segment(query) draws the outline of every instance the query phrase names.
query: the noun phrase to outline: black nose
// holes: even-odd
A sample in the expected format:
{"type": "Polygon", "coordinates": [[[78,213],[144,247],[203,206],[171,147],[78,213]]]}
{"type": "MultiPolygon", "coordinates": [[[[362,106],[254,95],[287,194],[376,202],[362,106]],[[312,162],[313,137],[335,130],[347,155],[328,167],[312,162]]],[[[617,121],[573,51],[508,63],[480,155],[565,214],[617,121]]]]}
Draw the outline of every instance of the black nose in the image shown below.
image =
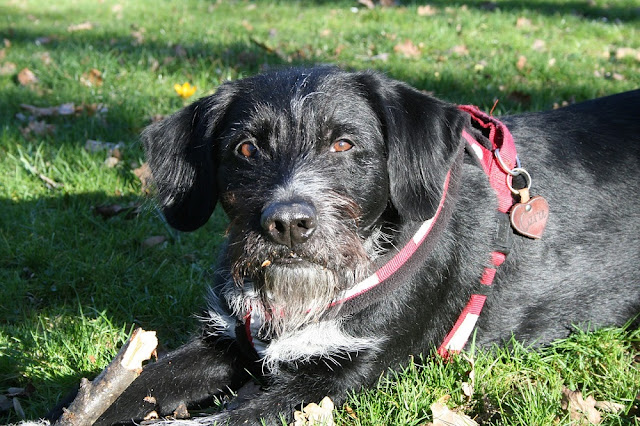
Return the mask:
{"type": "Polygon", "coordinates": [[[294,201],[296,202],[278,202],[270,204],[263,212],[261,216],[261,225],[268,238],[275,243],[287,246],[291,248],[296,245],[306,242],[315,231],[317,221],[315,208],[310,204],[306,202],[294,201]]]}

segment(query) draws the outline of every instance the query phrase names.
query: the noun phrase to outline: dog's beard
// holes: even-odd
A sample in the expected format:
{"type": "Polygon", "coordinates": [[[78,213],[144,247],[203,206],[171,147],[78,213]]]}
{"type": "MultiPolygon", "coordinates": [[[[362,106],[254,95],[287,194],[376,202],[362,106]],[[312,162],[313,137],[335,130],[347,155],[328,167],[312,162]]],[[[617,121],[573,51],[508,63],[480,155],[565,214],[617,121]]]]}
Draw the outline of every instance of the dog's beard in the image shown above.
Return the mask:
{"type": "Polygon", "coordinates": [[[311,240],[293,249],[269,242],[251,221],[251,216],[238,215],[233,219],[229,229],[228,257],[231,268],[230,273],[235,289],[227,288],[233,295],[233,301],[229,301],[237,316],[241,317],[248,313],[260,315],[263,324],[261,332],[266,340],[297,330],[309,323],[321,320],[335,299],[345,290],[351,287],[371,273],[372,261],[378,254],[369,240],[378,239],[375,232],[366,239],[357,233],[360,213],[354,201],[335,193],[328,193],[325,200],[315,200],[325,208],[320,212],[320,224],[311,240]]]}
{"type": "Polygon", "coordinates": [[[265,268],[262,285],[259,290],[261,301],[266,310],[263,331],[267,336],[279,336],[288,332],[293,331],[310,322],[317,322],[345,285],[345,279],[351,280],[354,278],[341,277],[333,271],[314,264],[305,263],[304,265],[270,266],[265,268]]]}

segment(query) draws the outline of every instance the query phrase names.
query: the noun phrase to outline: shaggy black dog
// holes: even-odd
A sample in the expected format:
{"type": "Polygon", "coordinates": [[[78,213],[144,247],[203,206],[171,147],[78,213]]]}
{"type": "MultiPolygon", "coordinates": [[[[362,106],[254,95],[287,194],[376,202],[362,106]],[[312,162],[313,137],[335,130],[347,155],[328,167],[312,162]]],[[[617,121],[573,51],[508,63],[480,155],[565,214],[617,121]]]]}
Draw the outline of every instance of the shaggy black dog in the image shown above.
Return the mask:
{"type": "Polygon", "coordinates": [[[547,112],[505,117],[500,122],[469,107],[457,107],[373,72],[351,73],[328,67],[279,71],[224,84],[216,92],[143,131],[143,139],[163,212],[172,227],[192,232],[206,222],[219,201],[230,220],[227,239],[221,253],[200,336],[145,368],[143,373],[103,416],[99,424],[138,421],[151,411],[170,416],[180,405],[192,406],[237,389],[258,376],[263,382],[261,392],[222,412],[193,422],[231,424],[278,423],[279,415],[290,419],[295,406],[329,397],[340,404],[349,392],[374,384],[381,374],[406,362],[410,355],[427,354],[436,346],[444,356],[463,348],[475,322],[476,343],[485,347],[514,337],[527,343],[544,343],[567,336],[575,325],[622,325],[640,312],[638,172],[640,168],[640,90],[547,112]]]}

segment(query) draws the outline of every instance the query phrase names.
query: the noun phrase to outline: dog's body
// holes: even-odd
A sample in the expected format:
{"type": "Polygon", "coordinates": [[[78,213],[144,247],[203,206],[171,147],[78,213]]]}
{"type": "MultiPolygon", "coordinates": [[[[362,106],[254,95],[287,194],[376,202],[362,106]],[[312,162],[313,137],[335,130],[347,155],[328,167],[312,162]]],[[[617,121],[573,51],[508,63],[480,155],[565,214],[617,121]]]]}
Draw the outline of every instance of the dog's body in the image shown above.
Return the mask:
{"type": "MultiPolygon", "coordinates": [[[[404,364],[411,355],[426,354],[442,343],[479,283],[495,247],[497,200],[486,174],[466,148],[463,130],[486,142],[465,111],[374,73],[349,73],[325,67],[282,71],[225,84],[214,95],[197,102],[145,131],[143,138],[162,207],[169,223],[180,230],[193,230],[205,223],[219,200],[230,219],[227,243],[222,249],[201,336],[150,365],[99,421],[103,424],[140,419],[153,410],[168,416],[181,404],[197,404],[242,386],[254,375],[265,379],[263,391],[232,409],[197,421],[201,423],[276,423],[280,414],[288,418],[298,404],[321,400],[325,395],[342,402],[349,391],[372,385],[388,369],[404,364]],[[422,222],[438,214],[433,231],[406,264],[384,286],[342,303],[341,296],[387,263],[414,235],[422,222]]],[[[547,227],[540,241],[515,234],[507,259],[498,269],[476,328],[476,343],[485,347],[514,337],[527,343],[544,343],[567,336],[575,325],[622,325],[640,312],[639,238],[640,212],[636,186],[640,157],[640,90],[543,113],[502,118],[513,135],[520,160],[532,177],[531,193],[543,195],[551,206],[547,227]]]]}

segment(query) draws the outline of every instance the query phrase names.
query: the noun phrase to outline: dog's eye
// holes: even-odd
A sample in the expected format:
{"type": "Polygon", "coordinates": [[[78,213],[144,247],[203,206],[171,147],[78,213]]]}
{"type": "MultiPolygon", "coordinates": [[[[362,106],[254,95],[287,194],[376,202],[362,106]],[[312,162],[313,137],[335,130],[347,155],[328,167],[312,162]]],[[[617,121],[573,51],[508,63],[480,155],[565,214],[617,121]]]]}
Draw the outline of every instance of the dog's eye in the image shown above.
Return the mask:
{"type": "Polygon", "coordinates": [[[239,144],[236,149],[238,153],[246,158],[252,158],[257,154],[258,150],[258,148],[252,143],[248,141],[246,141],[239,144]]]}
{"type": "Polygon", "coordinates": [[[331,148],[330,149],[331,152],[344,152],[349,150],[353,148],[353,144],[348,140],[344,139],[340,139],[340,140],[335,141],[331,148]]]}

